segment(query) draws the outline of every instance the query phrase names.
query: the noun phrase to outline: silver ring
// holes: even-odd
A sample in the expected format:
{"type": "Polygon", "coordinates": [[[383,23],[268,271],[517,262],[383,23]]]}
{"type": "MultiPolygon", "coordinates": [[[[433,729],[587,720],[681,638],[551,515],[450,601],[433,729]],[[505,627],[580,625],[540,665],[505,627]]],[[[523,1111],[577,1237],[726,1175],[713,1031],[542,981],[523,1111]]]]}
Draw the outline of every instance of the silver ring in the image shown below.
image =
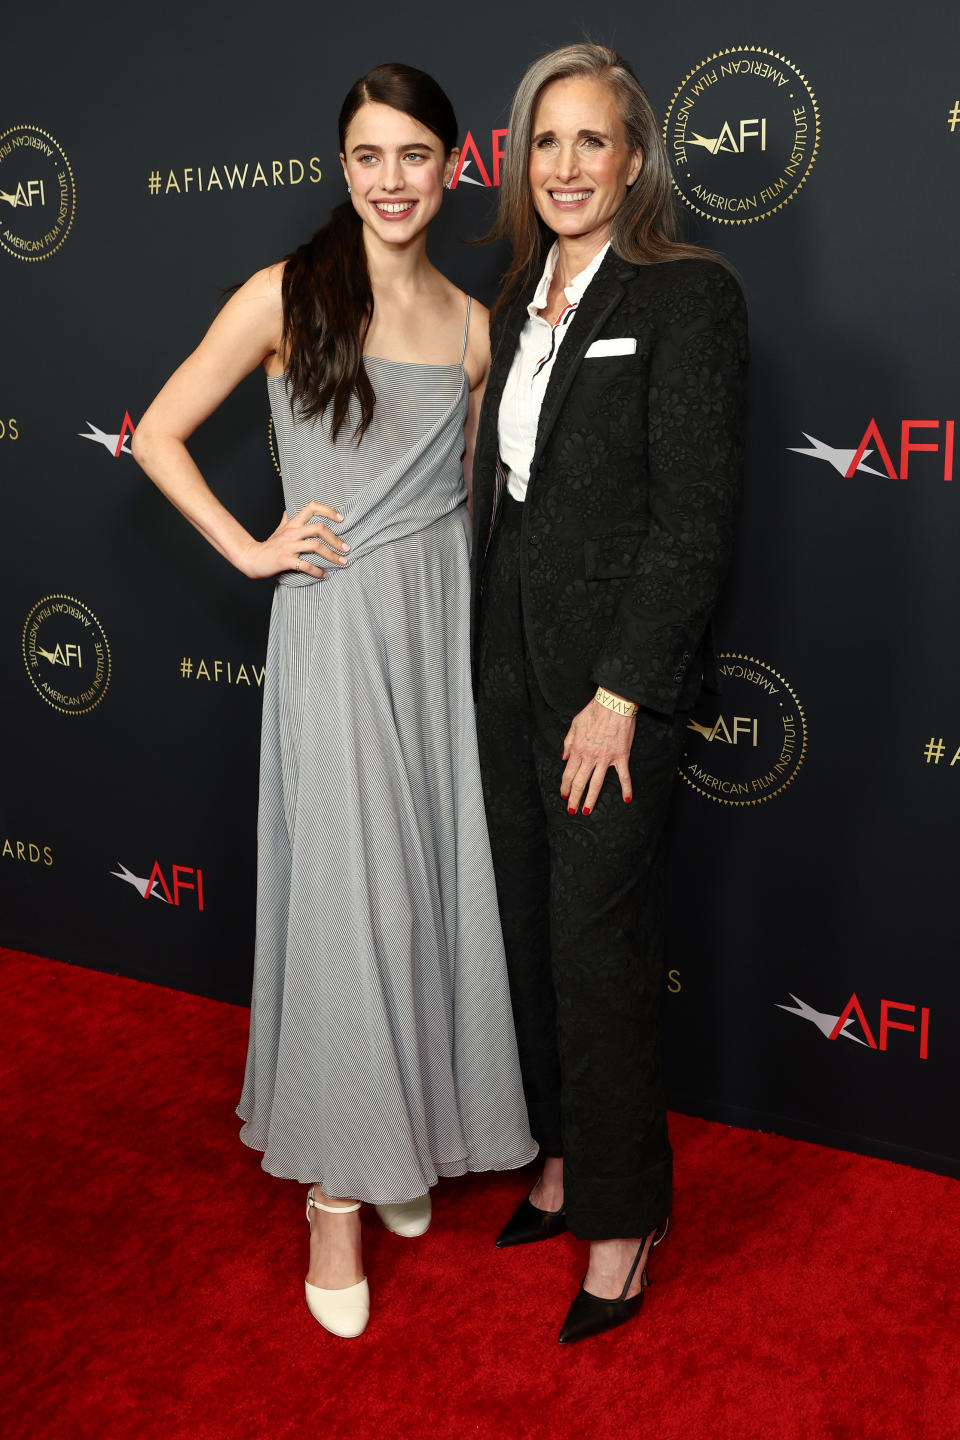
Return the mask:
{"type": "Polygon", "coordinates": [[[300,573],[302,561],[302,555],[298,559],[296,570],[300,573]]]}

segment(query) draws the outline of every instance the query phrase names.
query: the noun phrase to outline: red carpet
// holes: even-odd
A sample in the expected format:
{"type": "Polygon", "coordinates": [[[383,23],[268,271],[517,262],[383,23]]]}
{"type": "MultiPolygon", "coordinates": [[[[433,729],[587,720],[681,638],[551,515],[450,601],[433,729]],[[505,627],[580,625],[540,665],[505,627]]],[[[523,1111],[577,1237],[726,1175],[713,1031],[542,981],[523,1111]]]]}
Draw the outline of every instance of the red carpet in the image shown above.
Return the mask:
{"type": "Polygon", "coordinates": [[[578,1347],[560,1348],[554,1338],[583,1271],[583,1249],[569,1237],[521,1250],[497,1252],[491,1238],[530,1182],[526,1172],[440,1183],[433,1228],[422,1240],[404,1242],[368,1220],[364,1239],[374,1312],[365,1337],[341,1342],[319,1329],[302,1303],[307,1241],[300,1187],[268,1177],[238,1140],[233,1112],[241,1077],[248,1012],[156,987],[1,951],[5,1043],[3,1318],[6,1337],[0,1420],[5,1437],[117,1440],[272,1440],[287,1436],[366,1440],[647,1437],[651,1440],[956,1440],[960,1433],[957,1373],[960,1186],[954,1181],[881,1161],[676,1116],[677,1197],[672,1231],[650,1268],[655,1282],[638,1321],[578,1347]]]}

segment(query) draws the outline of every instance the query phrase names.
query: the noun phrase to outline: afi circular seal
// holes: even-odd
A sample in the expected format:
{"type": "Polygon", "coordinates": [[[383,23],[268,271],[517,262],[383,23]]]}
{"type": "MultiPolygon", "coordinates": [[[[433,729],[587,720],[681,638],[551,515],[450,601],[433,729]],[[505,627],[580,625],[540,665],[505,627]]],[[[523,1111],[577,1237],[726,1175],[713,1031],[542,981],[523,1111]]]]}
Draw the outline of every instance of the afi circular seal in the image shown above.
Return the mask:
{"type": "Polygon", "coordinates": [[[39,261],[48,258],[60,248],[70,231],[76,208],[76,187],[71,166],[59,143],[47,131],[32,125],[16,125],[0,133],[0,245],[10,254],[23,261],[39,261]]]}
{"type": "Polygon", "coordinates": [[[109,684],[111,665],[109,644],[100,622],[90,609],[75,597],[56,594],[46,596],[32,607],[24,624],[22,646],[27,673],[38,694],[51,706],[64,714],[79,715],[93,710],[103,698],[109,684]]]}
{"type": "Polygon", "coordinates": [[[776,52],[757,46],[731,48],[710,56],[689,72],[670,100],[664,125],[664,136],[672,163],[674,185],[686,204],[704,218],[727,224],[750,224],[780,211],[805,184],[819,149],[820,121],[818,105],[808,81],[794,64],[776,52]]]}
{"type": "Polygon", "coordinates": [[[795,778],[806,754],[807,732],[803,708],[787,679],[760,660],[745,655],[723,653],[717,658],[723,687],[721,696],[703,696],[688,723],[687,743],[679,764],[679,775],[692,789],[718,803],[741,806],[760,804],[782,793],[795,778]]]}

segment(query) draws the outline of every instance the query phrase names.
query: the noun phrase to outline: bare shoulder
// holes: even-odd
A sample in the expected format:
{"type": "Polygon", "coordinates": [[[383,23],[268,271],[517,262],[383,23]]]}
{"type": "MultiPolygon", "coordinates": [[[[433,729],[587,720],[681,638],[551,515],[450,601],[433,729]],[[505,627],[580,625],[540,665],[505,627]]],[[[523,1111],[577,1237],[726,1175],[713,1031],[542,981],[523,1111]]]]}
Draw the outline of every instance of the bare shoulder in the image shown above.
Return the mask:
{"type": "Polygon", "coordinates": [[[252,276],[235,290],[227,304],[234,305],[237,301],[241,307],[255,307],[265,312],[274,311],[279,314],[282,309],[282,282],[284,270],[284,261],[257,270],[252,276]]]}
{"type": "Polygon", "coordinates": [[[470,321],[466,359],[465,363],[473,390],[486,380],[490,364],[490,313],[488,308],[471,296],[470,321]]]}
{"type": "Polygon", "coordinates": [[[271,369],[282,370],[278,357],[283,329],[282,282],[283,262],[260,269],[235,290],[218,314],[208,334],[217,338],[222,346],[234,346],[245,354],[255,354],[258,362],[262,362],[270,373],[271,369]]]}
{"type": "Polygon", "coordinates": [[[471,331],[474,325],[481,328],[485,337],[489,339],[490,315],[490,309],[474,297],[471,297],[471,331]]]}

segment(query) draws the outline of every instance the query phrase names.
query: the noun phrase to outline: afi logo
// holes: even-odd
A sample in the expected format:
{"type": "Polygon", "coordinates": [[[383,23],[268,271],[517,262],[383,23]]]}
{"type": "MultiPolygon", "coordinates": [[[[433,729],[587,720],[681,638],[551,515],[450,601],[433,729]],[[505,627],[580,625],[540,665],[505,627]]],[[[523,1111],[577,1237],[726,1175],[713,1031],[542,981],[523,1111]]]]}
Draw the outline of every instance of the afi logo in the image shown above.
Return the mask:
{"type": "Polygon", "coordinates": [[[704,148],[714,155],[722,153],[741,154],[746,150],[748,141],[759,141],[759,149],[764,152],[767,147],[767,121],[765,116],[739,120],[738,133],[735,133],[729,122],[725,122],[718,137],[705,137],[695,133],[691,138],[687,138],[686,143],[704,148]]]}
{"type": "Polygon", "coordinates": [[[919,1013],[919,1026],[913,1021],[892,1018],[893,1012],[917,1016],[916,1005],[882,999],[880,1003],[878,1033],[879,1040],[875,1037],[855,991],[839,1015],[834,1015],[818,1011],[791,993],[794,1006],[778,1004],[777,1007],[811,1022],[830,1040],[843,1038],[878,1051],[888,1051],[889,1031],[902,1031],[918,1036],[919,1059],[928,1059],[930,1011],[928,1007],[921,1007],[919,1013]],[[855,1022],[859,1024],[863,1036],[852,1032],[855,1022]]]}
{"type": "Polygon", "coordinates": [[[737,745],[741,737],[749,737],[749,742],[755,749],[758,745],[758,722],[757,718],[733,716],[731,729],[720,714],[712,726],[702,725],[692,718],[688,719],[688,728],[700,734],[709,742],[719,740],[725,743],[737,745]]]}
{"type": "Polygon", "coordinates": [[[952,482],[955,445],[955,420],[943,420],[942,441],[940,435],[941,421],[933,419],[903,419],[900,426],[899,465],[897,469],[875,419],[871,418],[863,437],[855,448],[833,447],[806,432],[802,432],[810,443],[808,447],[786,447],[792,451],[827,463],[848,480],[858,472],[904,480],[909,478],[911,454],[921,452],[942,454],[942,477],[945,482],[952,482]],[[878,469],[866,462],[875,452],[885,469],[878,469]],[[914,439],[913,431],[938,433],[925,440],[914,439]]]}
{"type": "MultiPolygon", "coordinates": [[[[871,418],[870,422],[847,471],[846,478],[852,477],[865,453],[868,443],[873,439],[890,479],[909,479],[910,454],[914,452],[940,452],[939,438],[932,443],[911,440],[911,430],[939,431],[941,421],[928,419],[902,420],[901,424],[899,473],[895,470],[888,451],[875,419],[871,418]]],[[[943,450],[943,481],[952,481],[954,449],[955,420],[945,420],[944,425],[943,450]]]]}
{"type": "Polygon", "coordinates": [[[201,869],[174,864],[170,869],[170,884],[166,878],[159,861],[155,861],[147,879],[134,875],[121,861],[119,870],[109,873],[132,885],[144,899],[157,898],[178,908],[183,903],[191,906],[195,904],[198,911],[204,911],[203,878],[201,869]]]}
{"type": "Polygon", "coordinates": [[[101,444],[116,458],[122,454],[131,455],[130,440],[135,433],[135,428],[128,411],[125,411],[121,428],[120,434],[109,434],[102,431],[88,420],[89,433],[78,432],[79,437],[89,439],[101,444]]]}
{"type": "Polygon", "coordinates": [[[498,187],[500,182],[500,168],[504,153],[502,143],[508,132],[506,128],[492,130],[490,143],[491,165],[489,170],[470,131],[466,134],[454,174],[449,183],[449,189],[455,189],[461,183],[487,187],[498,187]],[[466,173],[474,161],[482,179],[466,173]]]}
{"type": "Polygon", "coordinates": [[[68,667],[75,661],[78,668],[82,668],[81,650],[79,644],[69,643],[62,646],[58,643],[53,652],[36,645],[36,652],[52,665],[61,664],[68,667]]]}
{"type": "Polygon", "coordinates": [[[0,190],[0,198],[14,208],[21,206],[31,208],[36,198],[41,205],[45,204],[44,182],[40,180],[30,180],[19,183],[15,192],[11,193],[0,190]]]}

